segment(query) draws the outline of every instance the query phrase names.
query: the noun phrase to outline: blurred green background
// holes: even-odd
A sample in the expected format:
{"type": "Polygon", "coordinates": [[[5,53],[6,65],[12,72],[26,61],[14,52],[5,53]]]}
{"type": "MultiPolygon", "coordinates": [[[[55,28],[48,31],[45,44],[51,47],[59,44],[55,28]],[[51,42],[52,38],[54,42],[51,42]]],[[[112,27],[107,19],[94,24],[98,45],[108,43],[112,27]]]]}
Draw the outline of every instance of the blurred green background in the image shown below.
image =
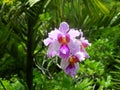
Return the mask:
{"type": "Polygon", "coordinates": [[[120,90],[120,1],[118,0],[0,0],[0,90],[120,90]],[[90,58],[85,60],[85,61],[80,63],[80,68],[75,79],[72,78],[64,73],[59,67],[60,60],[57,57],[53,58],[48,58],[46,55],[47,47],[44,46],[43,41],[47,36],[48,32],[54,29],[59,27],[59,24],[63,21],[67,21],[71,28],[82,29],[84,36],[88,39],[92,46],[87,48],[87,52],[90,54],[90,58]]]}

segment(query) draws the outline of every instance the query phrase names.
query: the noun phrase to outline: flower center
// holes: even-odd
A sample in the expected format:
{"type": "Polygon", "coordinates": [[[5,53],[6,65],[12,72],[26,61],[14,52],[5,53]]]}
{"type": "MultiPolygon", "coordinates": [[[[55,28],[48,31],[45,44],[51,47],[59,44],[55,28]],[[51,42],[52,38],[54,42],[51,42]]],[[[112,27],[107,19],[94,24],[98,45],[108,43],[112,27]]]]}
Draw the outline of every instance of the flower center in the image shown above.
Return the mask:
{"type": "Polygon", "coordinates": [[[78,62],[79,61],[77,57],[73,55],[73,56],[69,58],[70,65],[71,64],[73,64],[78,62]]]}
{"type": "Polygon", "coordinates": [[[59,43],[61,43],[63,45],[67,44],[67,42],[68,44],[70,40],[70,36],[68,34],[64,36],[60,34],[59,33],[58,38],[59,43]]]}

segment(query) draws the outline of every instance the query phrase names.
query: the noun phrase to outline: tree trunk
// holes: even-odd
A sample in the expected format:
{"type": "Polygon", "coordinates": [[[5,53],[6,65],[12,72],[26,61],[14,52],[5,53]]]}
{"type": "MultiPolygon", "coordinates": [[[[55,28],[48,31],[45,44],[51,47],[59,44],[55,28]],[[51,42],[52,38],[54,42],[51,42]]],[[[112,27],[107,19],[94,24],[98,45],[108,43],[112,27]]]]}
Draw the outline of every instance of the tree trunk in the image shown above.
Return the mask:
{"type": "Polygon", "coordinates": [[[28,29],[27,42],[27,62],[26,75],[26,81],[28,89],[29,90],[33,90],[33,58],[32,45],[32,38],[33,26],[31,20],[28,20],[28,29]]]}

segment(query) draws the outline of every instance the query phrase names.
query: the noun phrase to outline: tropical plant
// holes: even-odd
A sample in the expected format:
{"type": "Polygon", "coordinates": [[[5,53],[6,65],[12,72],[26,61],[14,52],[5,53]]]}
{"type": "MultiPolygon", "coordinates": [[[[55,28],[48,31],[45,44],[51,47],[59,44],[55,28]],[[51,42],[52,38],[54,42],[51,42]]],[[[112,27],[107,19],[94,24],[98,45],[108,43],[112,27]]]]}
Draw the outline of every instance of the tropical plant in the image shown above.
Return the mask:
{"type": "MultiPolygon", "coordinates": [[[[119,65],[120,60],[119,53],[120,53],[119,44],[120,14],[119,13],[120,9],[119,4],[120,6],[120,1],[116,0],[1,0],[0,3],[0,61],[0,77],[3,77],[9,80],[14,74],[18,74],[19,77],[22,78],[23,82],[19,81],[15,79],[15,83],[20,83],[16,85],[21,86],[20,82],[26,86],[25,89],[28,88],[31,90],[34,88],[37,90],[42,89],[47,89],[56,90],[61,89],[66,90],[67,88],[70,90],[74,89],[79,90],[82,88],[83,90],[98,89],[109,89],[115,88],[115,90],[119,90],[119,73],[120,68],[119,65]],[[59,25],[63,21],[67,21],[71,27],[77,27],[77,29],[82,29],[82,30],[93,45],[91,48],[88,48],[88,52],[90,53],[91,58],[85,61],[85,63],[81,63],[81,68],[77,76],[74,81],[69,77],[64,74],[59,68],[59,58],[54,58],[48,59],[46,56],[46,49],[43,44],[42,40],[47,37],[48,32],[59,25]],[[58,83],[57,85],[54,83],[58,83]],[[113,86],[112,84],[113,81],[113,86]]],[[[1,79],[0,82],[6,83],[5,86],[9,87],[10,83],[11,82],[1,79]]]]}

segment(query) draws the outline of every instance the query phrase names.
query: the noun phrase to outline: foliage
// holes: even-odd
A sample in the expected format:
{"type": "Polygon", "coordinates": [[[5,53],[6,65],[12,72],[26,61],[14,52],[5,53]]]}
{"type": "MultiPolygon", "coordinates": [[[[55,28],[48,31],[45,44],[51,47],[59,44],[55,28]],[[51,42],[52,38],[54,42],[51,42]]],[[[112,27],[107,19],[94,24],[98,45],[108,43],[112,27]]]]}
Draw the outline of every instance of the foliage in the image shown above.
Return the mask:
{"type": "MultiPolygon", "coordinates": [[[[112,62],[108,61],[110,56],[111,58],[112,52],[113,50],[109,51],[110,53],[111,51],[110,55],[108,52],[109,49],[113,48],[111,44],[111,46],[107,45],[106,44],[107,41],[103,39],[101,39],[93,43],[92,44],[92,45],[88,50],[91,56],[90,59],[88,59],[80,64],[80,70],[79,70],[77,75],[75,79],[73,79],[65,74],[64,72],[60,70],[59,72],[54,72],[56,71],[48,72],[53,76],[51,76],[52,78],[47,77],[45,74],[41,74],[41,69],[39,72],[38,69],[34,69],[34,81],[33,79],[35,90],[62,90],[74,90],[72,89],[79,90],[88,90],[95,89],[93,90],[100,89],[98,90],[108,89],[112,89],[112,77],[110,73],[109,72],[108,73],[109,69],[107,66],[108,63],[108,65],[112,62]],[[102,47],[98,49],[97,48],[97,47],[101,46],[102,47]],[[93,51],[97,51],[95,50],[97,49],[98,52],[97,53],[93,51]],[[105,53],[102,51],[106,51],[105,53]],[[105,48],[102,48],[103,47],[105,48]],[[101,56],[98,56],[99,55],[101,56]]],[[[53,66],[54,63],[51,63],[48,65],[53,66]]],[[[48,67],[48,70],[51,70],[49,69],[53,67],[48,67]]],[[[44,70],[45,67],[41,68],[44,70]]],[[[48,62],[47,60],[46,63],[48,62]]],[[[5,86],[7,86],[6,84],[5,86]]]]}
{"type": "Polygon", "coordinates": [[[33,31],[30,36],[31,40],[32,61],[34,61],[32,66],[33,72],[33,85],[36,90],[74,90],[72,89],[79,90],[102,90],[107,89],[120,90],[119,82],[120,84],[119,74],[120,76],[120,37],[119,39],[120,31],[119,33],[120,27],[120,1],[118,0],[1,0],[0,3],[0,67],[1,65],[0,72],[0,90],[4,90],[3,86],[1,85],[1,81],[8,90],[25,90],[26,84],[26,73],[28,49],[28,33],[29,29],[33,31]],[[54,58],[48,59],[46,56],[46,49],[43,45],[42,41],[46,36],[48,32],[59,25],[61,21],[67,21],[71,27],[77,27],[77,29],[81,29],[84,31],[85,35],[93,45],[86,50],[90,53],[90,58],[85,61],[80,63],[80,69],[75,79],[73,79],[64,74],[59,67],[59,58],[54,58]],[[13,76],[16,75],[18,76],[13,76]]]}
{"type": "Polygon", "coordinates": [[[91,57],[89,57],[91,58],[87,60],[83,63],[85,64],[81,64],[81,68],[79,72],[83,75],[87,77],[93,78],[91,79],[94,80],[94,89],[98,89],[100,90],[107,89],[111,89],[113,88],[112,83],[112,77],[109,71],[110,71],[110,66],[112,62],[111,58],[113,58],[113,49],[114,49],[113,45],[112,45],[105,39],[98,39],[100,40],[96,40],[93,44],[92,42],[92,45],[89,49],[88,47],[88,52],[89,52],[91,57]]]}
{"type": "Polygon", "coordinates": [[[113,80],[113,88],[114,86],[115,90],[119,90],[119,79],[120,81],[119,76],[119,69],[120,71],[119,67],[120,69],[119,62],[120,64],[120,60],[119,53],[120,55],[119,41],[120,41],[119,38],[120,33],[119,32],[120,28],[116,26],[117,27],[106,28],[105,32],[103,28],[103,31],[102,36],[105,38],[107,38],[109,43],[110,43],[109,47],[110,45],[114,46],[113,49],[115,51],[112,52],[113,54],[111,58],[108,60],[111,62],[108,67],[110,71],[110,72],[113,77],[112,82],[113,80]]]}
{"type": "Polygon", "coordinates": [[[25,90],[25,88],[21,83],[16,76],[13,76],[10,80],[0,79],[0,83],[1,81],[0,86],[0,90],[25,90]]]}

